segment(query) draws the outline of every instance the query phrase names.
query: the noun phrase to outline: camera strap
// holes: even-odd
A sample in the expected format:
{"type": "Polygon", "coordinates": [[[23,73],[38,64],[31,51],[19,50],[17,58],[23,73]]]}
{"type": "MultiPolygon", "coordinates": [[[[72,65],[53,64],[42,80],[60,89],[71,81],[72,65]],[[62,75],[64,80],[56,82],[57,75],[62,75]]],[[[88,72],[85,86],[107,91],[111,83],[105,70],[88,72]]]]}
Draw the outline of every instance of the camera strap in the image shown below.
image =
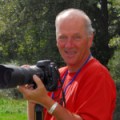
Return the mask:
{"type": "MultiPolygon", "coordinates": [[[[85,65],[87,64],[92,55],[90,54],[86,60],[78,70],[76,73],[67,85],[64,89],[63,93],[64,92],[65,95],[67,89],[69,85],[73,83],[73,82],[76,78],[77,76],[85,65]]],[[[65,80],[67,76],[68,72],[68,70],[67,70],[62,81],[64,83],[65,80]]]]}

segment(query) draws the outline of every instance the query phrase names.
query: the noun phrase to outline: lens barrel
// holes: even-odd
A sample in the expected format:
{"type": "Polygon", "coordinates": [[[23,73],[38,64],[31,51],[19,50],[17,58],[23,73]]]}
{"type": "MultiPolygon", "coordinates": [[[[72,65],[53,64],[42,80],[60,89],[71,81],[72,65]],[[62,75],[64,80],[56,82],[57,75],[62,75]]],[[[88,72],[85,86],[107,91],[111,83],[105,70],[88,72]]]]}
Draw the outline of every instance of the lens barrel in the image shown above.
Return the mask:
{"type": "Polygon", "coordinates": [[[41,60],[37,62],[37,64],[26,68],[22,67],[20,67],[13,65],[5,65],[1,64],[0,67],[0,89],[13,88],[17,86],[18,85],[30,84],[34,84],[34,88],[36,88],[36,85],[34,81],[33,80],[33,75],[36,74],[42,81],[48,91],[53,91],[57,89],[58,84],[58,80],[60,80],[60,77],[59,72],[55,63],[50,61],[51,60],[41,60]]]}
{"type": "Polygon", "coordinates": [[[37,75],[42,77],[43,75],[44,77],[44,74],[42,70],[40,70],[42,69],[36,66],[30,66],[30,68],[26,68],[14,66],[6,65],[0,65],[0,88],[12,88],[17,86],[18,85],[30,84],[34,83],[33,80],[33,78],[32,78],[34,74],[38,74],[37,75]]]}

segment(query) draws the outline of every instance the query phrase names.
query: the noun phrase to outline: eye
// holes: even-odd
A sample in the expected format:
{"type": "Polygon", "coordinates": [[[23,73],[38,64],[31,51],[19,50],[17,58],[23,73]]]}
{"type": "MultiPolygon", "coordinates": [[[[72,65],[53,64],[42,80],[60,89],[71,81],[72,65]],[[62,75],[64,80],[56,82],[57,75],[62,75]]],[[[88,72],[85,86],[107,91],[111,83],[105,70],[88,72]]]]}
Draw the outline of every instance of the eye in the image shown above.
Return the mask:
{"type": "Polygon", "coordinates": [[[59,36],[58,35],[58,40],[61,41],[66,41],[67,40],[67,36],[63,35],[59,36]]]}
{"type": "Polygon", "coordinates": [[[80,35],[77,35],[73,36],[73,39],[76,41],[80,41],[81,40],[81,36],[80,35]]]}

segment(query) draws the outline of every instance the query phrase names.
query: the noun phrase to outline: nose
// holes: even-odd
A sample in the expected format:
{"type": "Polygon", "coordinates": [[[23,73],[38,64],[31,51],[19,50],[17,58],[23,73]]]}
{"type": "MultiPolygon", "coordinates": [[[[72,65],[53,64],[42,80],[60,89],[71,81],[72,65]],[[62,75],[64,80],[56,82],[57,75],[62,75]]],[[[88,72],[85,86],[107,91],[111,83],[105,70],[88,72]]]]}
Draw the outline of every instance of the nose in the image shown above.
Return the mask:
{"type": "Polygon", "coordinates": [[[66,41],[65,46],[67,48],[69,48],[73,47],[73,40],[70,38],[66,41]]]}

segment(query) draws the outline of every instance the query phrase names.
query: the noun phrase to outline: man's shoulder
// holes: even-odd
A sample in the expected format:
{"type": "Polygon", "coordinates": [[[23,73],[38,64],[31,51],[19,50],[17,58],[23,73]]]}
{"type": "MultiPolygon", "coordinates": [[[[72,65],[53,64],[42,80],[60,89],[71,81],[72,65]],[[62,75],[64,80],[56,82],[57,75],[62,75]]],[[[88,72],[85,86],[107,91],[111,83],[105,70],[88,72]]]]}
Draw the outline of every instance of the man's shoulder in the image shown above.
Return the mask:
{"type": "Polygon", "coordinates": [[[94,76],[96,78],[100,78],[105,77],[107,80],[107,78],[112,79],[112,77],[107,67],[100,63],[99,60],[96,59],[92,59],[85,68],[82,72],[83,76],[87,76],[86,75],[90,77],[90,76],[93,77],[94,76]]]}
{"type": "Polygon", "coordinates": [[[97,70],[100,71],[98,70],[102,71],[100,70],[104,71],[105,70],[106,72],[107,69],[104,65],[100,63],[100,61],[94,58],[90,61],[89,62],[86,67],[88,68],[86,69],[90,69],[94,71],[95,69],[95,71],[97,70]]]}

